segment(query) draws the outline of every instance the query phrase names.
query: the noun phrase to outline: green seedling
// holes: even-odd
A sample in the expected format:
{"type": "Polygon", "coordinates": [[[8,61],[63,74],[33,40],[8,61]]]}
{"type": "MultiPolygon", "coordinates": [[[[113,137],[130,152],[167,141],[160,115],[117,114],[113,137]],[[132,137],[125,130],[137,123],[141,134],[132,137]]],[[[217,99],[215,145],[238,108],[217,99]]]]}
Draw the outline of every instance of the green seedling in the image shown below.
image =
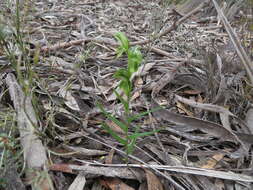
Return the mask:
{"type": "Polygon", "coordinates": [[[137,138],[152,135],[160,130],[158,130],[147,132],[139,132],[141,126],[134,126],[133,121],[137,120],[146,115],[156,110],[156,109],[140,113],[136,115],[131,115],[130,104],[131,96],[132,98],[133,87],[131,79],[134,73],[137,71],[141,64],[143,59],[142,54],[139,47],[130,47],[130,43],[126,36],[123,33],[119,32],[115,34],[115,37],[118,41],[120,45],[117,49],[117,58],[121,57],[122,55],[126,54],[128,61],[127,68],[117,70],[114,75],[115,78],[120,80],[119,89],[123,91],[123,96],[115,89],[114,92],[118,99],[122,104],[124,108],[123,118],[118,119],[110,113],[105,110],[101,104],[98,104],[98,106],[104,115],[110,120],[121,128],[124,132],[124,137],[120,136],[114,131],[105,123],[102,124],[102,126],[111,136],[125,147],[125,151],[127,155],[127,161],[128,159],[128,155],[133,153],[136,144],[137,138]],[[134,129],[134,132],[130,134],[130,129],[134,129]]]}

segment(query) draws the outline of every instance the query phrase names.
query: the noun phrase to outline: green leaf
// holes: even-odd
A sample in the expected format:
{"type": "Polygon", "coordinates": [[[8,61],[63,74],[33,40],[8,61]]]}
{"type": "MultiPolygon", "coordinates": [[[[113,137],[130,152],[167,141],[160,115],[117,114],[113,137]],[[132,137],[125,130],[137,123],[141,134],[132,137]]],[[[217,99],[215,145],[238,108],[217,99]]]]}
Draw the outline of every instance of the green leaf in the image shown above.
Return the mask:
{"type": "Polygon", "coordinates": [[[143,112],[140,113],[131,117],[127,118],[127,121],[130,123],[135,120],[139,119],[148,114],[159,110],[163,108],[159,107],[156,107],[158,108],[154,108],[150,110],[143,112]]]}
{"type": "Polygon", "coordinates": [[[117,97],[123,105],[125,110],[125,111],[129,112],[129,102],[125,100],[124,99],[115,89],[114,92],[115,93],[117,97]]]}
{"type": "Polygon", "coordinates": [[[101,111],[102,111],[105,116],[117,125],[125,132],[129,131],[128,130],[128,126],[126,125],[122,122],[117,119],[110,114],[111,113],[106,112],[101,104],[97,103],[97,105],[101,111]]]}
{"type": "Polygon", "coordinates": [[[136,72],[138,69],[142,61],[142,55],[138,47],[133,47],[135,48],[131,48],[128,52],[128,70],[131,75],[132,75],[132,73],[136,72]]]}
{"type": "Polygon", "coordinates": [[[130,139],[134,139],[140,137],[146,136],[150,136],[162,130],[159,129],[157,130],[156,130],[148,132],[139,133],[135,133],[129,136],[130,139]]]}
{"type": "Polygon", "coordinates": [[[127,143],[127,140],[126,140],[122,138],[108,126],[106,123],[102,123],[102,127],[116,140],[120,143],[124,145],[128,144],[127,143]]]}
{"type": "MultiPolygon", "coordinates": [[[[135,150],[134,149],[138,136],[132,136],[134,137],[128,136],[127,137],[128,143],[130,139],[130,143],[127,144],[127,154],[133,154],[131,153],[135,150]]],[[[134,134],[138,134],[140,127],[141,126],[137,126],[135,129],[134,134]]]]}
{"type": "Polygon", "coordinates": [[[119,70],[115,72],[114,77],[118,79],[121,79],[119,86],[127,96],[128,97],[130,97],[130,93],[132,89],[132,85],[130,79],[131,76],[129,72],[127,71],[129,70],[123,69],[119,69],[119,70]]]}
{"type": "Polygon", "coordinates": [[[129,99],[132,89],[132,85],[131,82],[123,80],[122,80],[119,85],[120,89],[121,88],[128,98],[129,99]]]}
{"type": "Polygon", "coordinates": [[[134,55],[134,57],[139,61],[137,62],[141,62],[143,58],[142,59],[142,54],[139,47],[137,46],[133,47],[132,47],[129,52],[132,52],[130,53],[134,55]]]}
{"type": "Polygon", "coordinates": [[[125,51],[125,49],[120,46],[120,48],[119,46],[116,50],[116,54],[117,54],[116,58],[120,58],[123,54],[125,51]]]}
{"type": "Polygon", "coordinates": [[[121,69],[117,70],[113,76],[117,79],[125,80],[129,80],[131,76],[130,75],[129,71],[125,69],[121,69]]]}
{"type": "Polygon", "coordinates": [[[127,38],[124,33],[120,32],[118,32],[114,35],[115,37],[118,41],[119,42],[122,49],[123,51],[127,53],[129,49],[129,42],[127,38]]]}
{"type": "Polygon", "coordinates": [[[134,139],[130,142],[132,143],[127,144],[127,151],[126,149],[127,153],[128,154],[132,154],[134,150],[136,143],[137,139],[134,139]]]}

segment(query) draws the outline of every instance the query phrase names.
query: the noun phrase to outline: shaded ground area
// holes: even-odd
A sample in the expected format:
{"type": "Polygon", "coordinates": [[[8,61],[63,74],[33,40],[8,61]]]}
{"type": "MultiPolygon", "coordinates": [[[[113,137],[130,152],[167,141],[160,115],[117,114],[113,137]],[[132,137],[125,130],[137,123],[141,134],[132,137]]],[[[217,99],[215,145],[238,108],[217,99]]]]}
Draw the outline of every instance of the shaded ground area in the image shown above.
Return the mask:
{"type": "Polygon", "coordinates": [[[218,2],[219,6],[236,34],[245,51],[245,55],[236,42],[236,37],[229,32],[222,15],[217,16],[217,10],[212,1],[191,1],[187,3],[175,5],[165,1],[129,1],[78,0],[64,1],[36,1],[31,2],[21,1],[18,10],[15,3],[6,1],[0,2],[0,124],[1,162],[0,189],[50,189],[81,189],[121,189],[157,190],[168,189],[252,189],[253,176],[251,170],[253,161],[251,154],[253,141],[252,106],[252,83],[250,74],[252,67],[247,68],[247,59],[252,60],[252,15],[250,2],[240,1],[218,2]],[[133,86],[130,104],[131,116],[137,116],[141,113],[147,112],[133,121],[128,127],[128,135],[135,134],[137,126],[142,133],[156,131],[153,135],[140,136],[136,141],[132,155],[126,155],[125,148],[119,140],[127,137],[123,127],[126,116],[122,102],[117,99],[115,91],[125,98],[119,87],[119,80],[112,76],[116,71],[127,67],[128,59],[126,55],[116,58],[118,44],[114,36],[119,31],[124,32],[128,38],[131,46],[139,46],[143,57],[142,64],[131,79],[133,86]],[[111,118],[99,109],[98,102],[102,105],[111,118]],[[109,127],[109,131],[102,127],[103,122],[109,127]]]}

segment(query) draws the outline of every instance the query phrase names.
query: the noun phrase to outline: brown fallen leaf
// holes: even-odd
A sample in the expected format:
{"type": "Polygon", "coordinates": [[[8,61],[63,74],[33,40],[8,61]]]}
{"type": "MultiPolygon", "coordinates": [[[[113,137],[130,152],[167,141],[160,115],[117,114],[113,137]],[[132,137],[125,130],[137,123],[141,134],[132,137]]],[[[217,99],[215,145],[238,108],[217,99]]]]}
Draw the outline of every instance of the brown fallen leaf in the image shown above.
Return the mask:
{"type": "Polygon", "coordinates": [[[145,169],[147,182],[148,188],[148,190],[162,190],[164,189],[162,183],[161,184],[160,179],[149,170],[145,169]]]}
{"type": "Polygon", "coordinates": [[[123,182],[120,179],[116,178],[109,178],[105,179],[101,179],[100,182],[100,183],[107,188],[111,189],[112,190],[134,190],[134,189],[123,182]]]}
{"type": "Polygon", "coordinates": [[[112,162],[115,151],[114,149],[111,149],[109,153],[105,158],[105,164],[112,164],[112,162]]]}
{"type": "Polygon", "coordinates": [[[184,104],[183,104],[180,102],[176,102],[176,104],[178,108],[179,113],[185,113],[189,116],[193,116],[193,113],[191,111],[187,110],[187,109],[184,104]]]}
{"type": "Polygon", "coordinates": [[[204,100],[200,94],[199,94],[197,98],[197,102],[202,103],[204,103],[204,100]]]}
{"type": "Polygon", "coordinates": [[[143,84],[143,81],[141,77],[137,77],[135,81],[134,80],[134,85],[136,89],[140,89],[135,91],[134,90],[133,96],[132,94],[131,101],[132,101],[138,98],[139,97],[140,97],[142,90],[142,88],[141,88],[143,84]]]}
{"type": "Polygon", "coordinates": [[[153,123],[157,123],[154,117],[150,116],[152,117],[150,117],[146,119],[144,119],[144,125],[149,125],[153,123]]]}
{"type": "Polygon", "coordinates": [[[49,165],[49,170],[55,171],[59,171],[69,173],[73,173],[72,168],[70,168],[68,164],[54,164],[50,166],[49,165]]]}
{"type": "Polygon", "coordinates": [[[213,156],[211,157],[213,158],[209,158],[206,162],[201,168],[208,169],[213,169],[220,160],[222,160],[225,155],[223,154],[217,154],[213,156]]]}
{"type": "Polygon", "coordinates": [[[189,95],[198,95],[202,92],[199,90],[184,90],[183,93],[189,95]]]}
{"type": "Polygon", "coordinates": [[[161,90],[169,83],[170,83],[170,81],[174,79],[175,75],[176,72],[172,71],[168,71],[163,77],[161,77],[159,81],[157,81],[153,89],[152,88],[152,92],[151,95],[153,99],[160,91],[161,90]]]}
{"type": "Polygon", "coordinates": [[[125,133],[117,124],[109,120],[106,120],[105,122],[110,128],[112,130],[118,134],[120,135],[124,135],[125,133]]]}
{"type": "MultiPolygon", "coordinates": [[[[178,129],[182,128],[183,130],[190,131],[198,129],[205,133],[209,134],[208,135],[216,137],[223,141],[228,141],[232,142],[239,143],[244,146],[243,142],[232,132],[220,125],[212,122],[206,121],[192,117],[185,116],[178,114],[175,113],[165,109],[161,109],[157,111],[152,114],[158,119],[168,121],[177,125],[177,129],[178,129]]],[[[154,99],[152,102],[152,107],[154,108],[159,106],[155,101],[154,99]]]]}
{"type": "Polygon", "coordinates": [[[178,95],[176,95],[174,96],[175,100],[190,106],[193,107],[209,111],[213,112],[222,113],[223,113],[229,116],[232,116],[237,117],[232,113],[226,108],[221,106],[220,106],[212,104],[208,104],[197,102],[193,100],[182,97],[178,95]]]}

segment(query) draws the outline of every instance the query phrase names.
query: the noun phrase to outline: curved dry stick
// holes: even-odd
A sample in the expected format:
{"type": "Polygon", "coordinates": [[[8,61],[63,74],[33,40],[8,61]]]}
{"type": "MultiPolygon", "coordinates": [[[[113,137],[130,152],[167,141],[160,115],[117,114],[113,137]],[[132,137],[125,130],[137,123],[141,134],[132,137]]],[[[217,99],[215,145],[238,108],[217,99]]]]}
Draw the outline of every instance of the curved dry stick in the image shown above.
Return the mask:
{"type": "Polygon", "coordinates": [[[52,46],[47,46],[41,47],[40,51],[43,53],[47,53],[51,51],[54,51],[58,49],[67,48],[75,45],[79,45],[83,43],[87,43],[92,42],[108,44],[112,46],[116,46],[119,44],[103,39],[87,38],[83,39],[75,40],[68,42],[64,42],[56,44],[52,46]]]}

